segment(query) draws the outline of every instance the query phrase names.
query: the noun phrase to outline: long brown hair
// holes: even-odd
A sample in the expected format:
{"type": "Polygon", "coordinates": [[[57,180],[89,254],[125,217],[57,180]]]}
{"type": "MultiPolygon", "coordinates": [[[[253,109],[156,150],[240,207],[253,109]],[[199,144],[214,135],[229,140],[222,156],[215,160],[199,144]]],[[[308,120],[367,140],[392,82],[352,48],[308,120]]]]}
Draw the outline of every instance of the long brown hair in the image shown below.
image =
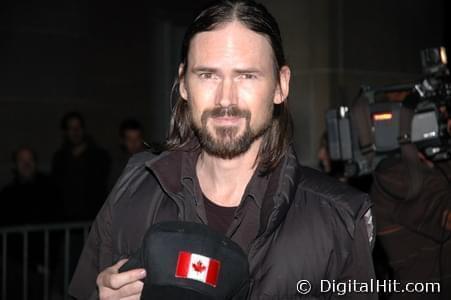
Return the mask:
{"type": "MultiPolygon", "coordinates": [[[[188,28],[184,36],[181,53],[182,75],[185,74],[188,63],[188,54],[191,40],[197,33],[213,30],[223,24],[237,20],[251,30],[265,36],[269,41],[273,51],[274,70],[280,82],[279,70],[286,64],[279,27],[273,16],[268,12],[264,6],[253,1],[243,0],[229,1],[219,1],[203,10],[188,28]]],[[[293,136],[293,125],[291,116],[288,109],[287,99],[280,104],[274,104],[272,123],[264,135],[257,158],[264,174],[272,171],[282,159],[288,148],[293,136]]],[[[191,126],[191,116],[188,104],[179,94],[179,79],[176,79],[172,89],[171,98],[176,100],[171,118],[168,137],[165,148],[169,150],[177,150],[185,147],[195,136],[191,126]]]]}

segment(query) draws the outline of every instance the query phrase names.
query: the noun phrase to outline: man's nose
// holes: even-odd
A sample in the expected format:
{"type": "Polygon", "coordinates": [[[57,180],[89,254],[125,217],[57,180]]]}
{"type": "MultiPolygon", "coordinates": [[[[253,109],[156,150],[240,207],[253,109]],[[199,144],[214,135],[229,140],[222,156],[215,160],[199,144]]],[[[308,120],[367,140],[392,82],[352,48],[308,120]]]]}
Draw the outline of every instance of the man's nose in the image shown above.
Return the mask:
{"type": "Polygon", "coordinates": [[[236,87],[232,79],[224,79],[221,83],[220,87],[219,87],[216,101],[216,105],[218,105],[222,107],[227,107],[231,105],[236,105],[237,103],[237,98],[236,87]]]}

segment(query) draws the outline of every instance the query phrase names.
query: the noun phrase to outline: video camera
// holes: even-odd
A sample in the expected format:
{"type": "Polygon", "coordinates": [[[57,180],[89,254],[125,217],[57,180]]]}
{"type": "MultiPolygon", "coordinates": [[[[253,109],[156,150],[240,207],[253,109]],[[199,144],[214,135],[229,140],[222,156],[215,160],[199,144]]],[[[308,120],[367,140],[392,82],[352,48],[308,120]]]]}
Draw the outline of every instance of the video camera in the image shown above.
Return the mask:
{"type": "Polygon", "coordinates": [[[400,155],[402,145],[412,143],[431,161],[451,159],[451,140],[447,125],[447,118],[451,118],[451,78],[447,65],[446,51],[444,47],[421,50],[421,59],[424,78],[416,82],[407,84],[390,85],[378,88],[362,87],[359,96],[351,107],[342,106],[337,109],[329,110],[326,115],[326,120],[329,152],[331,160],[345,162],[345,177],[351,177],[369,174],[375,169],[379,162],[390,155],[400,155]],[[401,102],[390,101],[386,98],[379,100],[380,96],[403,91],[408,96],[401,102]],[[408,110],[410,115],[406,115],[408,110]]]}

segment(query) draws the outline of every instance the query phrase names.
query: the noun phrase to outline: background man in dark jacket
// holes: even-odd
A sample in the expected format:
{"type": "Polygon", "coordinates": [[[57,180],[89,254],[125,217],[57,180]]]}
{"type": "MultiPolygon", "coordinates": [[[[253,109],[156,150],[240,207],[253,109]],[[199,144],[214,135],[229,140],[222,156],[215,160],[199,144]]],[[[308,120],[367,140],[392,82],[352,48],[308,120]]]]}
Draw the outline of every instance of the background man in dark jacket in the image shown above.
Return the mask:
{"type": "Polygon", "coordinates": [[[69,221],[91,220],[99,209],[107,194],[107,185],[110,168],[111,160],[109,155],[106,151],[95,144],[85,131],[85,122],[83,116],[77,112],[69,112],[62,119],[61,124],[61,128],[63,132],[63,143],[61,147],[54,155],[52,163],[52,174],[56,182],[63,209],[63,221],[69,221]]]}
{"type": "MultiPolygon", "coordinates": [[[[389,157],[379,165],[374,174],[374,182],[371,192],[371,196],[375,203],[375,214],[377,218],[377,236],[381,246],[386,255],[394,279],[406,282],[440,283],[440,293],[393,294],[389,299],[451,299],[451,293],[451,164],[450,160],[431,162],[413,145],[409,145],[414,153],[418,151],[418,156],[389,157]],[[417,191],[413,192],[415,186],[419,187],[417,191]],[[416,181],[413,174],[418,174],[416,181]]],[[[443,118],[448,118],[448,131],[451,135],[451,119],[445,110],[443,118]]]]}
{"type": "MultiPolygon", "coordinates": [[[[139,248],[143,236],[150,225],[161,221],[176,220],[204,223],[234,240],[248,255],[251,275],[248,299],[292,299],[305,296],[297,290],[297,281],[308,280],[311,285],[309,296],[314,299],[333,297],[333,293],[321,293],[321,280],[369,282],[374,275],[371,259],[371,246],[373,235],[369,201],[367,196],[309,169],[300,166],[291,147],[292,127],[287,101],[289,90],[290,70],[285,61],[280,34],[277,23],[264,7],[249,1],[222,1],[204,10],[188,29],[183,42],[178,85],[178,100],[174,108],[166,152],[158,156],[145,152],[132,157],[95,221],[69,290],[74,297],[82,299],[96,296],[96,286],[100,299],[139,299],[143,286],[141,280],[147,275],[144,268],[118,273],[126,258],[139,248]]],[[[359,298],[377,298],[376,294],[351,294],[347,295],[359,298]]],[[[301,292],[309,290],[306,285],[300,285],[301,292]]]]}
{"type": "Polygon", "coordinates": [[[14,165],[13,173],[14,175],[13,180],[0,191],[0,202],[3,207],[9,207],[1,210],[0,226],[6,226],[27,224],[46,223],[53,222],[52,211],[55,207],[59,207],[57,201],[56,189],[49,176],[39,171],[37,158],[34,150],[27,146],[22,146],[14,152],[12,157],[14,165]]]}

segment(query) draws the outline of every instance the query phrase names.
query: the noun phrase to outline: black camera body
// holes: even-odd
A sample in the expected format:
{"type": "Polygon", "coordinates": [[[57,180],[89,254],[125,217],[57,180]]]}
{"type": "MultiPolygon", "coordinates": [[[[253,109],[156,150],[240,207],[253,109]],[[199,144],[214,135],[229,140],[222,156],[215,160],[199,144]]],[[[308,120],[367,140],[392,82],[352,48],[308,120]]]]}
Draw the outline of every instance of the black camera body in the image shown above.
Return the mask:
{"type": "Polygon", "coordinates": [[[451,82],[447,64],[445,48],[423,49],[421,55],[424,78],[417,82],[409,84],[387,86],[379,88],[362,87],[360,94],[352,107],[342,107],[327,111],[326,120],[329,152],[331,160],[345,162],[345,176],[350,177],[370,174],[376,167],[380,161],[390,155],[400,155],[402,144],[413,143],[429,159],[434,161],[451,159],[451,140],[447,126],[447,118],[451,118],[451,82]],[[385,100],[376,100],[376,96],[382,94],[405,91],[409,94],[402,102],[396,102],[385,100]],[[404,108],[408,108],[412,114],[407,120],[404,108]]]}

